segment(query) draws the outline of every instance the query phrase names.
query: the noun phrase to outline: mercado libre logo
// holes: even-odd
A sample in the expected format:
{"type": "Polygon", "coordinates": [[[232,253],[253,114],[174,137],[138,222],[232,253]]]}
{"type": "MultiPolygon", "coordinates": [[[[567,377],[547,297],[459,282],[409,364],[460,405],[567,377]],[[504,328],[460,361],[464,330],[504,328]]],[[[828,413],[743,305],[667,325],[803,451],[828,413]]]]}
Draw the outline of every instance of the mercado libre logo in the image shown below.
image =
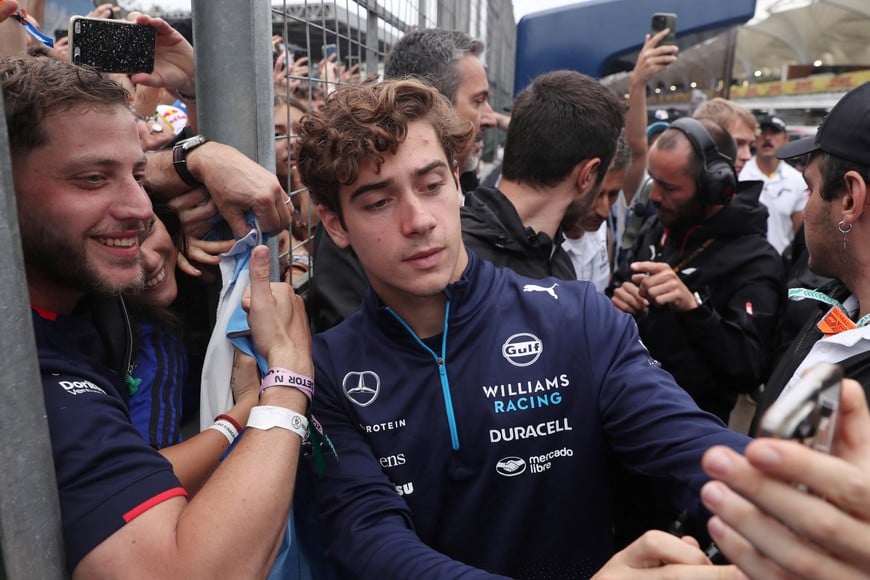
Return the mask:
{"type": "Polygon", "coordinates": [[[520,475],[526,471],[526,461],[522,458],[514,456],[510,457],[506,457],[498,461],[496,465],[496,472],[506,477],[514,477],[520,475]]]}
{"type": "Polygon", "coordinates": [[[529,366],[536,362],[540,356],[543,350],[543,345],[541,340],[533,334],[529,333],[518,333],[509,337],[502,346],[502,353],[505,359],[514,366],[521,367],[529,366]]]}

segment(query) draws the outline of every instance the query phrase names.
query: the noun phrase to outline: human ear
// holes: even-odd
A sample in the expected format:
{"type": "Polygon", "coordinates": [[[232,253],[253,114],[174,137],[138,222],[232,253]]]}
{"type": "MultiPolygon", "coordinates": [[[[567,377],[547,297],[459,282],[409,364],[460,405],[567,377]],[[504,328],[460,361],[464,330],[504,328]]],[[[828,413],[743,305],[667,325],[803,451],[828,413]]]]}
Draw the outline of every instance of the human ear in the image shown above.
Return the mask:
{"type": "Polygon", "coordinates": [[[843,213],[843,218],[850,223],[859,219],[863,212],[866,203],[868,203],[868,195],[867,184],[857,171],[847,171],[843,178],[846,192],[843,196],[841,202],[843,213]]]}
{"type": "Polygon", "coordinates": [[[581,195],[588,193],[597,183],[598,172],[601,162],[600,158],[595,157],[590,159],[585,160],[578,165],[577,176],[577,188],[581,195]]]}
{"type": "Polygon", "coordinates": [[[317,210],[321,223],[335,244],[342,249],[347,248],[350,244],[347,233],[342,220],[337,213],[329,209],[322,203],[317,205],[317,210]]]}

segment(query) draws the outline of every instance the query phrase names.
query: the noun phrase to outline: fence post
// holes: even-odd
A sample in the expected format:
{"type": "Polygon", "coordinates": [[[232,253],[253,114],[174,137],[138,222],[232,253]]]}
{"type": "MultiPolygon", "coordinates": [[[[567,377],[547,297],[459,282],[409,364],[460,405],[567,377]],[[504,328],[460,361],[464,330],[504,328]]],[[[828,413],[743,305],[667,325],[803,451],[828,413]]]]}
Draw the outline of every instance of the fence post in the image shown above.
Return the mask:
{"type": "Polygon", "coordinates": [[[0,195],[3,201],[0,211],[0,246],[6,249],[0,253],[0,283],[3,298],[0,302],[0,318],[3,322],[3,330],[0,334],[0,450],[0,559],[0,576],[14,580],[25,578],[55,579],[65,577],[65,571],[59,502],[41,381],[31,318],[19,231],[5,115],[0,115],[0,195]]]}
{"type": "MultiPolygon", "coordinates": [[[[209,138],[234,147],[269,170],[275,172],[274,121],[274,85],[271,55],[272,15],[270,0],[252,0],[246,3],[235,0],[192,0],[192,17],[197,73],[198,130],[209,138]]],[[[277,237],[268,241],[272,256],[272,278],[277,281],[278,269],[277,237]]]]}

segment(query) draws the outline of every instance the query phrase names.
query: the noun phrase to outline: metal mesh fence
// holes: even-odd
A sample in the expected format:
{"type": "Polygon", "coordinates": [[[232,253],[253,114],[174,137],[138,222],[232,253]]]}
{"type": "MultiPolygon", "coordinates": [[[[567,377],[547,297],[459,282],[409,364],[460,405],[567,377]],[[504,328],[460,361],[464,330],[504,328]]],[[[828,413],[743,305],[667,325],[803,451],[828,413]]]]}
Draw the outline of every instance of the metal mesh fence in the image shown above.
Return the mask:
{"type": "MultiPolygon", "coordinates": [[[[210,138],[234,147],[266,167],[280,170],[278,162],[285,165],[288,192],[296,210],[296,228],[286,257],[307,263],[308,268],[291,269],[291,281],[304,294],[315,267],[309,255],[314,215],[304,188],[292,180],[292,146],[285,157],[276,157],[276,144],[293,142],[293,118],[289,107],[282,108],[284,133],[275,132],[282,119],[275,114],[275,102],[286,105],[298,100],[305,111],[316,106],[330,89],[380,74],[384,58],[395,41],[408,31],[419,28],[438,27],[462,30],[485,41],[493,109],[504,110],[512,100],[515,30],[511,0],[332,0],[271,3],[266,0],[192,0],[192,30],[197,62],[197,93],[199,130],[210,138]],[[324,59],[324,47],[335,46],[335,60],[324,59]],[[274,66],[279,55],[284,54],[284,69],[274,66]],[[307,69],[289,67],[291,56],[294,64],[307,63],[307,69]]],[[[31,577],[51,578],[64,577],[58,508],[43,406],[38,394],[38,369],[24,285],[5,126],[0,126],[0,195],[5,201],[0,217],[0,228],[8,251],[2,279],[7,300],[6,309],[7,333],[0,368],[7,379],[0,388],[6,402],[2,415],[9,435],[1,443],[4,470],[0,482],[5,491],[0,506],[0,579],[31,577]]],[[[171,13],[169,18],[185,20],[184,13],[171,13]]]]}
{"type": "MultiPolygon", "coordinates": [[[[396,41],[411,30],[435,27],[459,29],[484,40],[489,47],[484,58],[489,61],[490,79],[493,88],[492,105],[497,110],[504,110],[510,102],[509,88],[513,83],[513,51],[515,34],[510,0],[347,0],[287,2],[272,4],[272,52],[275,87],[275,140],[277,172],[287,177],[286,187],[295,210],[290,247],[283,248],[281,259],[295,265],[288,270],[292,283],[303,294],[315,270],[316,262],[311,255],[312,228],[317,220],[306,190],[294,173],[294,126],[303,109],[310,110],[318,108],[326,95],[337,87],[381,76],[385,56],[396,41]]],[[[487,148],[494,153],[497,139],[494,135],[487,148]]]]}

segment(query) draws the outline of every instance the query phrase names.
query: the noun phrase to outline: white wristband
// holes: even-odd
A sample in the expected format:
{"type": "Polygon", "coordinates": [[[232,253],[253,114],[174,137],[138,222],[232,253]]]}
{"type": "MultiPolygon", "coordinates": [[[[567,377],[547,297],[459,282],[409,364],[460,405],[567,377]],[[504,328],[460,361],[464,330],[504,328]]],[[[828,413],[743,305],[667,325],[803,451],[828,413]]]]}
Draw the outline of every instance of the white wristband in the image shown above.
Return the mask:
{"type": "Polygon", "coordinates": [[[228,421],[224,419],[219,419],[206,429],[212,429],[217,431],[225,436],[231,445],[238,436],[238,432],[234,426],[228,421]]]}
{"type": "Polygon", "coordinates": [[[304,440],[307,433],[308,425],[308,419],[303,415],[283,407],[273,406],[260,406],[253,407],[249,415],[247,426],[253,428],[261,430],[268,430],[276,427],[288,430],[297,434],[304,440]]]}

